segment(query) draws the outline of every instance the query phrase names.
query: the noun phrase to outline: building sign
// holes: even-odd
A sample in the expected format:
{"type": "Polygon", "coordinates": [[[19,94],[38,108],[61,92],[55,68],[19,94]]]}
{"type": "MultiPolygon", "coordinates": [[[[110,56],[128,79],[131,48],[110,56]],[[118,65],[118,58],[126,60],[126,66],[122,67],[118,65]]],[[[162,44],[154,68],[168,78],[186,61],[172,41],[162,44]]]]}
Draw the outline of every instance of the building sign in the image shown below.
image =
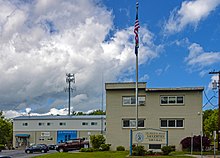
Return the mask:
{"type": "Polygon", "coordinates": [[[147,130],[143,130],[133,131],[133,143],[137,143],[154,144],[166,144],[167,142],[167,132],[165,131],[154,129],[145,129],[147,130]]]}
{"type": "Polygon", "coordinates": [[[41,132],[41,136],[43,137],[50,136],[50,132],[41,132]]]}

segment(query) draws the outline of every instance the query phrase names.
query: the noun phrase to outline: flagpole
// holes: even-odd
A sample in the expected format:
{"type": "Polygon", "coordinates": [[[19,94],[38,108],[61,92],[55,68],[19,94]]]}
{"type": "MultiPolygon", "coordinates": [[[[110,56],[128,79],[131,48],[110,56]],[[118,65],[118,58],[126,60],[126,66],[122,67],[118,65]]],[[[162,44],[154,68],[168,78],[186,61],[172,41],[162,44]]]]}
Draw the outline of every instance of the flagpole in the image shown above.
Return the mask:
{"type": "MultiPolygon", "coordinates": [[[[138,52],[136,55],[136,91],[135,89],[136,93],[136,130],[138,130],[138,52]]],[[[137,49],[139,48],[134,48],[137,49]]]]}
{"type": "Polygon", "coordinates": [[[138,30],[140,26],[139,27],[138,14],[138,0],[136,0],[136,18],[134,30],[135,36],[135,47],[136,63],[136,82],[135,95],[136,99],[135,97],[136,101],[136,130],[138,130],[138,53],[139,43],[138,30]]]}

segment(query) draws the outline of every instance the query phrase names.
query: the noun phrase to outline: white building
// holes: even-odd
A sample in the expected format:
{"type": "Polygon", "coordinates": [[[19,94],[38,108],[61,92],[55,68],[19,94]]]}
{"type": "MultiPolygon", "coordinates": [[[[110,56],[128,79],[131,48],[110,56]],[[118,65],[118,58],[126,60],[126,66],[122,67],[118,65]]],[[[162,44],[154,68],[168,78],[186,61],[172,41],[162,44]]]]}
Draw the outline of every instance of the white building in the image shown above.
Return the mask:
{"type": "Polygon", "coordinates": [[[175,145],[177,150],[181,150],[181,146],[180,143],[183,138],[191,136],[192,132],[195,135],[200,135],[202,124],[201,125],[202,117],[197,113],[202,111],[202,101],[203,87],[193,87],[171,88],[146,88],[146,82],[139,83],[138,112],[138,132],[135,131],[136,123],[136,116],[135,83],[106,83],[105,87],[106,91],[106,117],[107,127],[106,135],[107,143],[111,144],[112,150],[115,150],[117,146],[123,146],[127,149],[129,149],[130,141],[130,130],[134,130],[133,137],[133,144],[140,143],[148,149],[161,149],[162,146],[167,145],[175,145]]]}
{"type": "Polygon", "coordinates": [[[55,144],[76,138],[83,138],[88,139],[90,135],[105,133],[105,127],[106,123],[105,119],[105,115],[94,115],[72,116],[54,116],[23,116],[17,117],[13,119],[13,147],[18,148],[26,147],[31,144],[55,144]]]}

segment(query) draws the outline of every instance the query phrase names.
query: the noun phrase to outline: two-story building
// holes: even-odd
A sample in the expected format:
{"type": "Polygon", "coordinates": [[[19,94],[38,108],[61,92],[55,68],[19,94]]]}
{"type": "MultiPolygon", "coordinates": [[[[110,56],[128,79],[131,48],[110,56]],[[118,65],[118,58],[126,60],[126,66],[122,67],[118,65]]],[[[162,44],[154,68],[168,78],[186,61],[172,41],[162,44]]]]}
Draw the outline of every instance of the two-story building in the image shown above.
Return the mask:
{"type": "MultiPolygon", "coordinates": [[[[139,133],[138,137],[140,142],[144,141],[143,145],[148,149],[160,149],[164,145],[175,145],[177,150],[181,150],[180,141],[184,138],[193,135],[200,135],[202,125],[201,120],[202,105],[202,95],[204,88],[202,87],[173,88],[146,88],[146,82],[140,82],[138,86],[138,127],[139,133]],[[145,131],[146,132],[140,135],[141,131],[145,131]],[[143,138],[139,137],[143,135],[143,138]]],[[[105,87],[106,91],[106,129],[107,127],[106,135],[107,143],[110,143],[112,150],[115,150],[117,146],[123,145],[127,149],[129,149],[130,139],[130,128],[135,132],[136,122],[136,111],[135,88],[135,83],[106,83],[105,87]]]]}
{"type": "Polygon", "coordinates": [[[22,148],[27,146],[31,144],[55,144],[68,141],[67,140],[78,138],[82,138],[89,139],[89,135],[101,134],[105,134],[105,115],[84,115],[80,116],[20,116],[13,119],[13,147],[18,148],[22,148]]]}

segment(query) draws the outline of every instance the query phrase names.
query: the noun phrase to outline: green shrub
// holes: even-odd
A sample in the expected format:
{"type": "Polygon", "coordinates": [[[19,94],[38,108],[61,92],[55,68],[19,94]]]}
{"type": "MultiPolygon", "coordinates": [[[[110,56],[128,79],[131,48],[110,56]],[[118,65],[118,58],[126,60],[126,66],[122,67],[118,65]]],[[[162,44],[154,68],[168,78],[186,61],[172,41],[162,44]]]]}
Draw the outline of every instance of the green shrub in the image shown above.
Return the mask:
{"type": "Polygon", "coordinates": [[[146,152],[146,155],[155,155],[155,153],[151,150],[150,150],[146,152]]]}
{"type": "Polygon", "coordinates": [[[101,144],[105,144],[105,139],[103,135],[91,135],[90,137],[90,141],[92,145],[93,148],[95,149],[99,149],[101,145],[101,144]]]}
{"type": "Polygon", "coordinates": [[[144,146],[136,146],[134,147],[133,148],[132,155],[137,156],[144,156],[146,152],[146,149],[145,151],[144,146]]]}
{"type": "Polygon", "coordinates": [[[173,148],[170,146],[163,146],[161,149],[163,153],[163,155],[169,155],[169,153],[173,151],[173,148]]]}
{"type": "Polygon", "coordinates": [[[2,144],[0,144],[0,150],[5,150],[5,146],[2,144]]]}
{"type": "Polygon", "coordinates": [[[119,146],[115,149],[118,151],[125,151],[125,147],[121,146],[119,146]]]}
{"type": "Polygon", "coordinates": [[[95,150],[92,148],[82,148],[81,147],[80,152],[93,152],[95,150]]]}
{"type": "Polygon", "coordinates": [[[101,146],[101,151],[109,151],[110,149],[111,144],[101,144],[100,148],[101,146]]]}

